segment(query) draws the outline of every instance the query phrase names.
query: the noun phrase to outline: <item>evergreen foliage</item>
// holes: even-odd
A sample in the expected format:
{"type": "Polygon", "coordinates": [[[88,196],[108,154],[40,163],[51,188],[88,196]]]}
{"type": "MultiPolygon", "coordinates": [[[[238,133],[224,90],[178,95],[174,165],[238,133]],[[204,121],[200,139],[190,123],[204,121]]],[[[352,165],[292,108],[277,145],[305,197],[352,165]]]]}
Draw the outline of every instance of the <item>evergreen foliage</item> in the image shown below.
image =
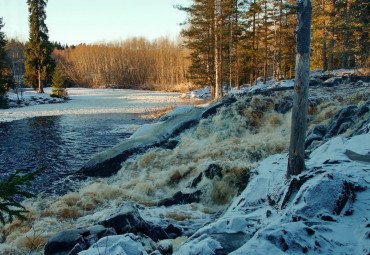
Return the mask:
{"type": "Polygon", "coordinates": [[[5,47],[7,43],[7,41],[5,37],[5,35],[1,30],[4,27],[3,20],[0,16],[0,109],[4,107],[6,103],[4,97],[7,91],[11,86],[12,82],[12,76],[11,78],[10,68],[9,68],[6,60],[7,56],[6,50],[5,47]]]}
{"type": "Polygon", "coordinates": [[[65,98],[68,96],[67,92],[64,85],[64,80],[60,70],[58,67],[56,67],[52,78],[52,84],[53,90],[52,88],[51,95],[52,97],[65,98]]]}
{"type": "Polygon", "coordinates": [[[4,224],[7,222],[12,222],[14,217],[25,219],[24,215],[21,214],[28,212],[27,211],[24,206],[15,200],[15,196],[20,196],[26,198],[36,197],[35,195],[22,189],[25,187],[23,186],[31,186],[30,181],[34,180],[35,176],[46,168],[41,168],[37,170],[23,175],[20,174],[25,170],[21,169],[17,170],[7,178],[3,179],[0,183],[0,221],[4,224]],[[9,215],[6,220],[6,214],[9,215]]]}
{"type": "MultiPolygon", "coordinates": [[[[220,78],[222,84],[234,84],[237,89],[239,83],[248,83],[253,86],[260,76],[265,83],[267,77],[273,77],[277,80],[294,78],[295,65],[295,41],[296,19],[295,10],[287,7],[297,2],[293,0],[193,0],[189,7],[176,7],[188,13],[187,25],[182,34],[185,39],[184,43],[191,51],[190,57],[191,63],[189,71],[191,80],[203,86],[214,86],[220,78]],[[215,64],[220,65],[219,69],[215,68],[215,64]]],[[[328,69],[369,67],[370,61],[369,54],[370,50],[369,41],[369,2],[360,0],[313,0],[311,69],[318,68],[328,69]]]]}
{"type": "Polygon", "coordinates": [[[55,65],[55,61],[51,58],[52,46],[48,39],[48,30],[45,23],[46,15],[45,11],[47,0],[27,0],[30,15],[29,20],[30,29],[29,40],[26,45],[25,52],[26,59],[25,64],[25,72],[24,80],[26,84],[35,89],[40,93],[43,93],[43,83],[50,81],[55,65]]]}

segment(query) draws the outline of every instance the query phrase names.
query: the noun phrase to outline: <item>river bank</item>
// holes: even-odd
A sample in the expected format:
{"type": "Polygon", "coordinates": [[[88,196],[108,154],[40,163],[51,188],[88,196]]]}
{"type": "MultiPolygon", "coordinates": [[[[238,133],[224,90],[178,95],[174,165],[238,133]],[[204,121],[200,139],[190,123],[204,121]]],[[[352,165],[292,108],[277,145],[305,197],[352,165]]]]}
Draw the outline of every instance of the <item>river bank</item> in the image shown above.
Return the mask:
{"type": "MultiPolygon", "coordinates": [[[[362,81],[350,81],[340,76],[341,82],[318,84],[310,89],[308,120],[307,155],[312,157],[308,164],[309,169],[295,180],[285,178],[293,89],[284,87],[255,91],[246,91],[221,99],[225,104],[217,108],[212,105],[202,111],[201,117],[179,133],[168,134],[168,143],[158,143],[121,161],[120,169],[109,177],[91,177],[76,190],[63,196],[43,197],[25,201],[30,212],[26,221],[17,221],[7,225],[1,230],[4,242],[0,246],[4,250],[19,254],[32,251],[36,254],[49,254],[77,252],[90,249],[80,254],[99,254],[99,250],[106,252],[133,247],[142,254],[169,254],[173,252],[179,254],[247,254],[248,249],[253,248],[253,253],[268,254],[295,254],[304,253],[313,254],[318,251],[324,254],[337,253],[344,250],[345,254],[353,254],[363,249],[367,243],[366,234],[368,223],[363,216],[370,210],[366,200],[369,188],[367,174],[370,170],[368,165],[346,157],[346,150],[351,150],[363,157],[369,154],[368,142],[369,122],[369,84],[362,81]],[[358,222],[353,233],[361,233],[346,242],[342,234],[354,222],[358,222]],[[297,240],[298,236],[304,236],[308,241],[297,240]],[[163,252],[162,246],[170,248],[163,252]],[[324,187],[339,187],[330,190],[324,187]],[[286,224],[280,229],[281,222],[286,224]],[[357,196],[359,201],[352,201],[357,196]],[[325,211],[320,211],[325,204],[325,211]],[[317,194],[316,187],[321,191],[317,194]]],[[[162,123],[143,128],[132,138],[149,137],[161,125],[173,122],[175,117],[170,114],[169,118],[163,118],[162,123]]]]}

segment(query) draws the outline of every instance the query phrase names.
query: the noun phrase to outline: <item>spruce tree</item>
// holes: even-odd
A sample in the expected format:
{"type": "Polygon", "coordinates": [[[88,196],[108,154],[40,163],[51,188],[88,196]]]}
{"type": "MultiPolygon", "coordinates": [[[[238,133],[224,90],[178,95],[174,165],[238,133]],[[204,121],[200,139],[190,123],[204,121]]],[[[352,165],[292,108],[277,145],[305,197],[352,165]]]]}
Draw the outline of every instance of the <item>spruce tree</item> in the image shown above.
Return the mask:
{"type": "Polygon", "coordinates": [[[29,173],[27,173],[22,175],[23,169],[17,170],[7,178],[2,179],[0,182],[0,221],[3,225],[7,222],[12,222],[14,217],[25,219],[25,217],[23,214],[28,212],[25,207],[18,202],[15,197],[21,198],[19,197],[28,198],[35,197],[35,195],[29,192],[24,190],[25,186],[31,186],[30,182],[34,180],[36,175],[43,171],[46,168],[41,168],[37,170],[29,173]]]}
{"type": "Polygon", "coordinates": [[[5,47],[7,43],[7,40],[5,39],[5,35],[1,30],[2,29],[4,25],[2,19],[3,18],[0,18],[0,107],[3,106],[4,102],[4,96],[9,88],[10,88],[12,80],[10,73],[10,69],[7,64],[6,59],[7,54],[6,53],[5,47]]]}
{"type": "Polygon", "coordinates": [[[44,83],[51,79],[51,76],[55,67],[55,61],[51,57],[52,47],[48,37],[48,30],[45,22],[46,16],[45,9],[47,0],[27,0],[30,15],[29,20],[30,29],[29,40],[26,45],[25,54],[26,58],[25,67],[26,73],[24,77],[25,83],[37,90],[39,93],[43,93],[43,83],[44,83]]]}
{"type": "Polygon", "coordinates": [[[61,73],[60,69],[57,67],[56,66],[52,79],[52,86],[53,88],[51,94],[52,97],[66,98],[67,96],[67,92],[64,86],[64,80],[61,73]]]}

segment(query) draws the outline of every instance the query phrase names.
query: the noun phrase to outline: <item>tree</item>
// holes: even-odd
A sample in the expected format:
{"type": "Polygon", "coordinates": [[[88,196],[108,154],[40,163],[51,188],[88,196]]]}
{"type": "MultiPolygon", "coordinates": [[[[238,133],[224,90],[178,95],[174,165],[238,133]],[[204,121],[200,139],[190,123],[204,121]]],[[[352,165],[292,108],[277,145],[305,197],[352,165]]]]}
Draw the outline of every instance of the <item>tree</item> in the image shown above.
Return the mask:
{"type": "Polygon", "coordinates": [[[289,154],[287,176],[300,174],[305,167],[304,158],[305,160],[305,152],[304,144],[306,136],[306,125],[308,98],[309,72],[310,60],[311,23],[312,7],[311,0],[297,0],[297,6],[293,7],[297,10],[296,47],[295,87],[295,95],[293,104],[292,121],[289,154]]]}
{"type": "Polygon", "coordinates": [[[23,190],[24,186],[30,186],[30,181],[34,180],[36,174],[41,172],[46,168],[41,168],[32,172],[21,175],[24,170],[20,169],[13,174],[12,174],[7,178],[2,179],[0,183],[0,220],[3,225],[7,222],[12,222],[14,216],[21,219],[26,219],[22,214],[27,212],[26,208],[16,201],[15,196],[29,198],[36,196],[29,192],[23,190]],[[8,215],[6,220],[4,213],[8,215]]]}
{"type": "Polygon", "coordinates": [[[5,35],[1,30],[4,26],[2,17],[1,19],[0,17],[0,106],[2,105],[4,100],[4,96],[9,88],[10,88],[12,81],[11,75],[10,74],[10,70],[7,64],[6,60],[7,54],[5,48],[7,41],[5,38],[5,35]]]}
{"type": "Polygon", "coordinates": [[[51,57],[52,47],[48,39],[48,30],[45,22],[46,16],[45,9],[47,0],[27,0],[30,15],[29,18],[30,31],[29,36],[29,40],[26,45],[25,52],[24,52],[26,57],[25,66],[26,73],[24,79],[27,84],[35,89],[40,93],[43,93],[43,82],[50,80],[52,74],[55,67],[55,62],[51,57]]]}
{"type": "Polygon", "coordinates": [[[6,49],[8,53],[8,61],[10,62],[11,70],[12,75],[14,80],[14,89],[17,95],[17,99],[19,100],[19,92],[21,93],[21,97],[22,95],[23,97],[21,88],[22,78],[25,72],[24,67],[25,58],[24,53],[25,44],[19,41],[19,40],[12,39],[6,44],[6,49]]]}
{"type": "Polygon", "coordinates": [[[53,88],[51,92],[51,96],[53,97],[66,98],[67,96],[68,95],[64,85],[64,80],[61,73],[60,69],[57,67],[56,66],[52,79],[52,86],[53,88]]]}

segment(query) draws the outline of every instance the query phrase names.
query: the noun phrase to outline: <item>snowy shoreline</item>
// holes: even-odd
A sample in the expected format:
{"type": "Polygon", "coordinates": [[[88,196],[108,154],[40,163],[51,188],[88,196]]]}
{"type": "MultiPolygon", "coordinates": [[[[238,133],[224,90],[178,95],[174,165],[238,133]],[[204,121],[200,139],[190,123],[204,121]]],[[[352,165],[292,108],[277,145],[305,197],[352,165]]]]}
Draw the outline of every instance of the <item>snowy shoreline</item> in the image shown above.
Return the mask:
{"type": "MultiPolygon", "coordinates": [[[[149,111],[157,107],[161,107],[165,105],[177,104],[181,102],[178,93],[164,92],[158,92],[122,89],[97,89],[75,88],[67,88],[70,100],[64,103],[42,104],[32,105],[23,107],[6,109],[0,109],[0,122],[4,122],[39,116],[50,116],[68,114],[89,114],[112,113],[128,113],[141,114],[149,111]]],[[[48,98],[52,88],[45,88],[45,94],[40,95],[33,91],[29,90],[23,91],[24,100],[29,102],[32,97],[37,98],[48,98]]],[[[16,93],[8,92],[8,98],[15,100],[17,99],[16,93]]]]}

